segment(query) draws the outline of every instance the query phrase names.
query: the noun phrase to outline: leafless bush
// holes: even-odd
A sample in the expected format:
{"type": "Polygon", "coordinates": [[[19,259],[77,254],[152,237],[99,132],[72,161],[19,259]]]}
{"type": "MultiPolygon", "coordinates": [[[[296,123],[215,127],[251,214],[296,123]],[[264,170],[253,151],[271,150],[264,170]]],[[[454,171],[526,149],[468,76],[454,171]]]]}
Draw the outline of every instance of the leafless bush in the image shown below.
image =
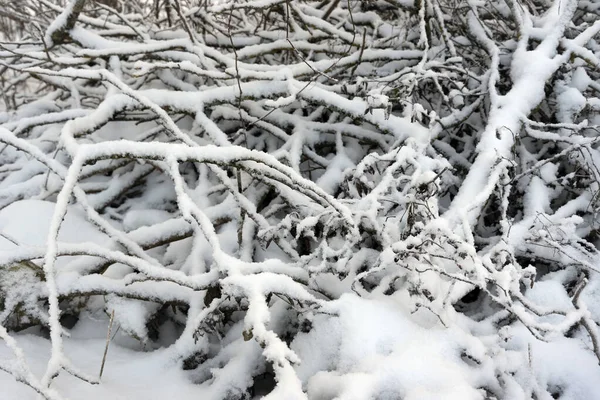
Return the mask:
{"type": "MultiPolygon", "coordinates": [[[[74,370],[62,348],[61,315],[80,313],[90,296],[104,296],[107,311],[132,301],[148,305],[148,325],[129,334],[151,343],[158,324],[173,320],[181,335],[172,347],[186,369],[228,368],[228,356],[212,350],[209,344],[243,325],[242,341],[256,340],[263,349],[260,359],[245,359],[246,367],[231,383],[241,398],[250,390],[248,382],[270,364],[278,381],[271,398],[301,398],[306,396],[293,368],[299,359],[288,345],[314,313],[333,313],[329,301],[352,291],[363,297],[395,296],[414,312],[421,310],[442,326],[456,324],[457,313],[498,328],[522,324],[540,341],[578,330],[600,360],[597,322],[579,296],[600,271],[597,246],[600,154],[598,150],[598,14],[592,3],[497,0],[482,2],[384,0],[322,2],[287,0],[211,2],[157,1],[73,1],[59,6],[48,0],[10,1],[0,9],[0,65],[4,112],[0,114],[2,151],[0,209],[23,199],[43,199],[57,204],[46,247],[21,246],[2,255],[2,337],[10,341],[9,331],[40,324],[49,328],[54,351],[44,378],[19,377],[49,399],[48,384],[63,369],[93,381],[74,370]],[[108,239],[104,244],[68,244],[56,239],[68,207],[78,207],[108,239]],[[545,276],[556,280],[574,306],[556,310],[528,299],[527,291],[545,276]],[[140,210],[159,210],[164,219],[149,226],[127,225],[140,210]],[[15,277],[25,277],[35,291],[14,290],[15,277]],[[87,256],[71,261],[67,272],[55,262],[68,255],[87,256]],[[549,315],[559,316],[558,322],[546,322],[549,315]]],[[[516,382],[531,397],[549,396],[544,387],[528,386],[497,364],[497,382],[484,390],[498,398],[507,398],[506,388],[516,382]]]]}

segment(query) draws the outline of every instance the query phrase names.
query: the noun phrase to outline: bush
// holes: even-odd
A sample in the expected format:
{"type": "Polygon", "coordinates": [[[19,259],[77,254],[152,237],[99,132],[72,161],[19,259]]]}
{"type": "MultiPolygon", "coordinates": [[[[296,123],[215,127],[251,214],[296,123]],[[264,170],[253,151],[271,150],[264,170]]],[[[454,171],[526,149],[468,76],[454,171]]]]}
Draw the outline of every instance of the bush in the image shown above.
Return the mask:
{"type": "Polygon", "coordinates": [[[64,370],[91,384],[99,382],[70,361],[65,335],[90,315],[111,314],[118,329],[146,350],[167,353],[209,399],[264,397],[273,399],[592,398],[599,389],[587,379],[600,361],[598,223],[599,182],[598,111],[599,20],[596,8],[590,2],[405,0],[332,1],[260,0],[221,2],[72,0],[63,6],[44,0],[9,2],[0,12],[0,66],[4,113],[0,113],[0,241],[0,334],[17,358],[0,367],[50,400],[61,397],[49,384],[64,370]],[[18,331],[49,335],[52,353],[42,378],[32,373],[18,342],[29,340],[18,331]]]}

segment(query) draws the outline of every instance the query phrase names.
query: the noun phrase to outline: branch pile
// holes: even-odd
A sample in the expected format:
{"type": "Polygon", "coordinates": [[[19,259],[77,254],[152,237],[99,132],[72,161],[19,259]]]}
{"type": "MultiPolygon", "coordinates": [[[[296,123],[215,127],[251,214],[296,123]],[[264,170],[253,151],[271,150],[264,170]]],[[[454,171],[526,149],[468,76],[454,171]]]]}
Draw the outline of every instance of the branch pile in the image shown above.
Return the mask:
{"type": "Polygon", "coordinates": [[[415,333],[424,328],[441,347],[427,347],[432,365],[447,356],[467,378],[458,399],[577,398],[578,385],[531,372],[536,347],[557,341],[572,343],[597,364],[600,359],[599,153],[600,65],[600,7],[592,1],[323,0],[259,0],[211,2],[163,1],[70,1],[62,7],[48,0],[9,1],[0,11],[4,39],[0,43],[0,143],[0,335],[16,356],[0,367],[50,400],[62,398],[49,385],[62,370],[94,384],[96,380],[73,365],[63,345],[72,320],[94,311],[114,313],[116,325],[148,349],[163,347],[213,399],[245,399],[257,394],[257,381],[268,374],[273,380],[265,399],[422,398],[399,369],[393,384],[345,353],[342,342],[322,348],[331,361],[304,363],[328,335],[352,335],[334,323],[362,324],[351,313],[398,312],[415,333]],[[48,334],[53,348],[44,376],[38,379],[30,370],[13,333],[35,327],[48,334]],[[27,213],[48,210],[43,239],[29,242],[27,213]],[[177,333],[170,342],[163,337],[167,324],[177,333]]]}

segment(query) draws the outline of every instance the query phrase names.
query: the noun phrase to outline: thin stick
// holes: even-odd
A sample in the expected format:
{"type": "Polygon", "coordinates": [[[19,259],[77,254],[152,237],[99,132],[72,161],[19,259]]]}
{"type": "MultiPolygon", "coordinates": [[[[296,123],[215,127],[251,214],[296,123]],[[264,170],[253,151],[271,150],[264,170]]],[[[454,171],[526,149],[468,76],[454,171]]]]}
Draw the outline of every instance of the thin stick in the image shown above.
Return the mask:
{"type": "Polygon", "coordinates": [[[112,311],[108,329],[106,343],[104,352],[102,360],[101,367],[99,375],[99,380],[100,380],[103,374],[105,363],[109,346],[111,333],[113,324],[115,311],[114,312],[114,308],[112,311]]]}

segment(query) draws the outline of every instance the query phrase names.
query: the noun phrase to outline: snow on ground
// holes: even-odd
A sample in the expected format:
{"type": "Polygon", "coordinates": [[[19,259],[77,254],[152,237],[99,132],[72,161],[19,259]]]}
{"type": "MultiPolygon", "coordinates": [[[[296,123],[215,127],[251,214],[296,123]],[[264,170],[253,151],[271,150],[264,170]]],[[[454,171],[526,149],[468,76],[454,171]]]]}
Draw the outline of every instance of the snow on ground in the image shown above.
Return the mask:
{"type": "MultiPolygon", "coordinates": [[[[55,203],[41,200],[24,200],[15,202],[0,211],[0,227],[2,234],[11,238],[20,245],[27,246],[44,246],[47,239],[50,220],[55,208],[55,203]]],[[[70,209],[66,216],[64,224],[71,229],[62,229],[59,234],[59,241],[72,242],[79,242],[103,240],[107,239],[88,222],[82,212],[76,209],[70,209]]],[[[7,243],[0,247],[0,251],[14,250],[17,246],[7,243]]]]}
{"type": "MultiPolygon", "coordinates": [[[[15,202],[0,210],[0,256],[24,247],[44,247],[48,237],[51,219],[55,209],[55,203],[41,200],[24,200],[15,202]]],[[[58,241],[68,243],[82,243],[89,242],[99,244],[107,242],[109,238],[88,222],[82,210],[76,207],[70,206],[64,219],[63,226],[58,235],[58,241]]],[[[77,259],[81,260],[90,257],[72,256],[66,256],[56,260],[59,267],[65,265],[70,261],[77,259]]]]}
{"type": "MultiPolygon", "coordinates": [[[[349,293],[329,304],[328,311],[337,313],[337,317],[318,315],[314,318],[312,331],[295,337],[291,347],[302,360],[296,371],[310,400],[361,400],[365,399],[442,400],[473,400],[489,398],[481,387],[493,387],[498,363],[514,369],[514,375],[525,384],[533,372],[538,381],[562,392],[561,399],[574,400],[600,400],[599,370],[596,360],[578,341],[562,338],[547,344],[536,340],[523,327],[512,329],[500,354],[491,354],[486,346],[494,335],[484,335],[478,338],[459,328],[424,328],[393,299],[365,299],[349,293]],[[531,369],[519,369],[524,348],[528,347],[531,369]]],[[[193,373],[182,370],[180,363],[175,356],[174,346],[153,350],[126,336],[115,325],[101,383],[93,386],[63,372],[52,384],[66,399],[179,400],[219,400],[207,384],[193,384],[193,373]]],[[[99,373],[109,321],[104,313],[85,313],[64,342],[66,354],[80,370],[94,377],[99,373]]],[[[15,335],[35,374],[42,375],[49,357],[50,346],[47,339],[31,332],[15,335]]],[[[0,371],[0,391],[5,399],[38,400],[37,393],[0,371]]],[[[4,344],[0,344],[0,360],[12,359],[12,354],[4,344]]],[[[512,399],[527,399],[527,395],[515,386],[512,399]]],[[[244,347],[259,347],[253,341],[239,343],[244,347]]]]}
{"type": "MultiPolygon", "coordinates": [[[[100,385],[91,385],[67,374],[63,373],[54,381],[52,387],[58,390],[64,398],[97,400],[104,399],[127,400],[136,399],[159,400],[169,399],[188,400],[202,398],[202,390],[192,383],[168,351],[163,350],[151,352],[137,351],[112,343],[109,350],[100,385]]],[[[84,321],[80,323],[89,326],[75,329],[73,337],[64,341],[65,351],[79,369],[97,378],[99,372],[106,341],[106,335],[108,320],[102,321],[84,321]],[[87,332],[85,338],[77,334],[78,330],[87,332]]],[[[41,377],[51,354],[48,340],[33,334],[21,334],[16,336],[19,343],[23,348],[34,373],[41,377]]],[[[18,382],[10,375],[0,371],[0,398],[6,399],[35,400],[39,399],[38,394],[28,387],[18,382]]],[[[0,345],[0,359],[4,360],[12,358],[12,354],[4,345],[0,345]]]]}

